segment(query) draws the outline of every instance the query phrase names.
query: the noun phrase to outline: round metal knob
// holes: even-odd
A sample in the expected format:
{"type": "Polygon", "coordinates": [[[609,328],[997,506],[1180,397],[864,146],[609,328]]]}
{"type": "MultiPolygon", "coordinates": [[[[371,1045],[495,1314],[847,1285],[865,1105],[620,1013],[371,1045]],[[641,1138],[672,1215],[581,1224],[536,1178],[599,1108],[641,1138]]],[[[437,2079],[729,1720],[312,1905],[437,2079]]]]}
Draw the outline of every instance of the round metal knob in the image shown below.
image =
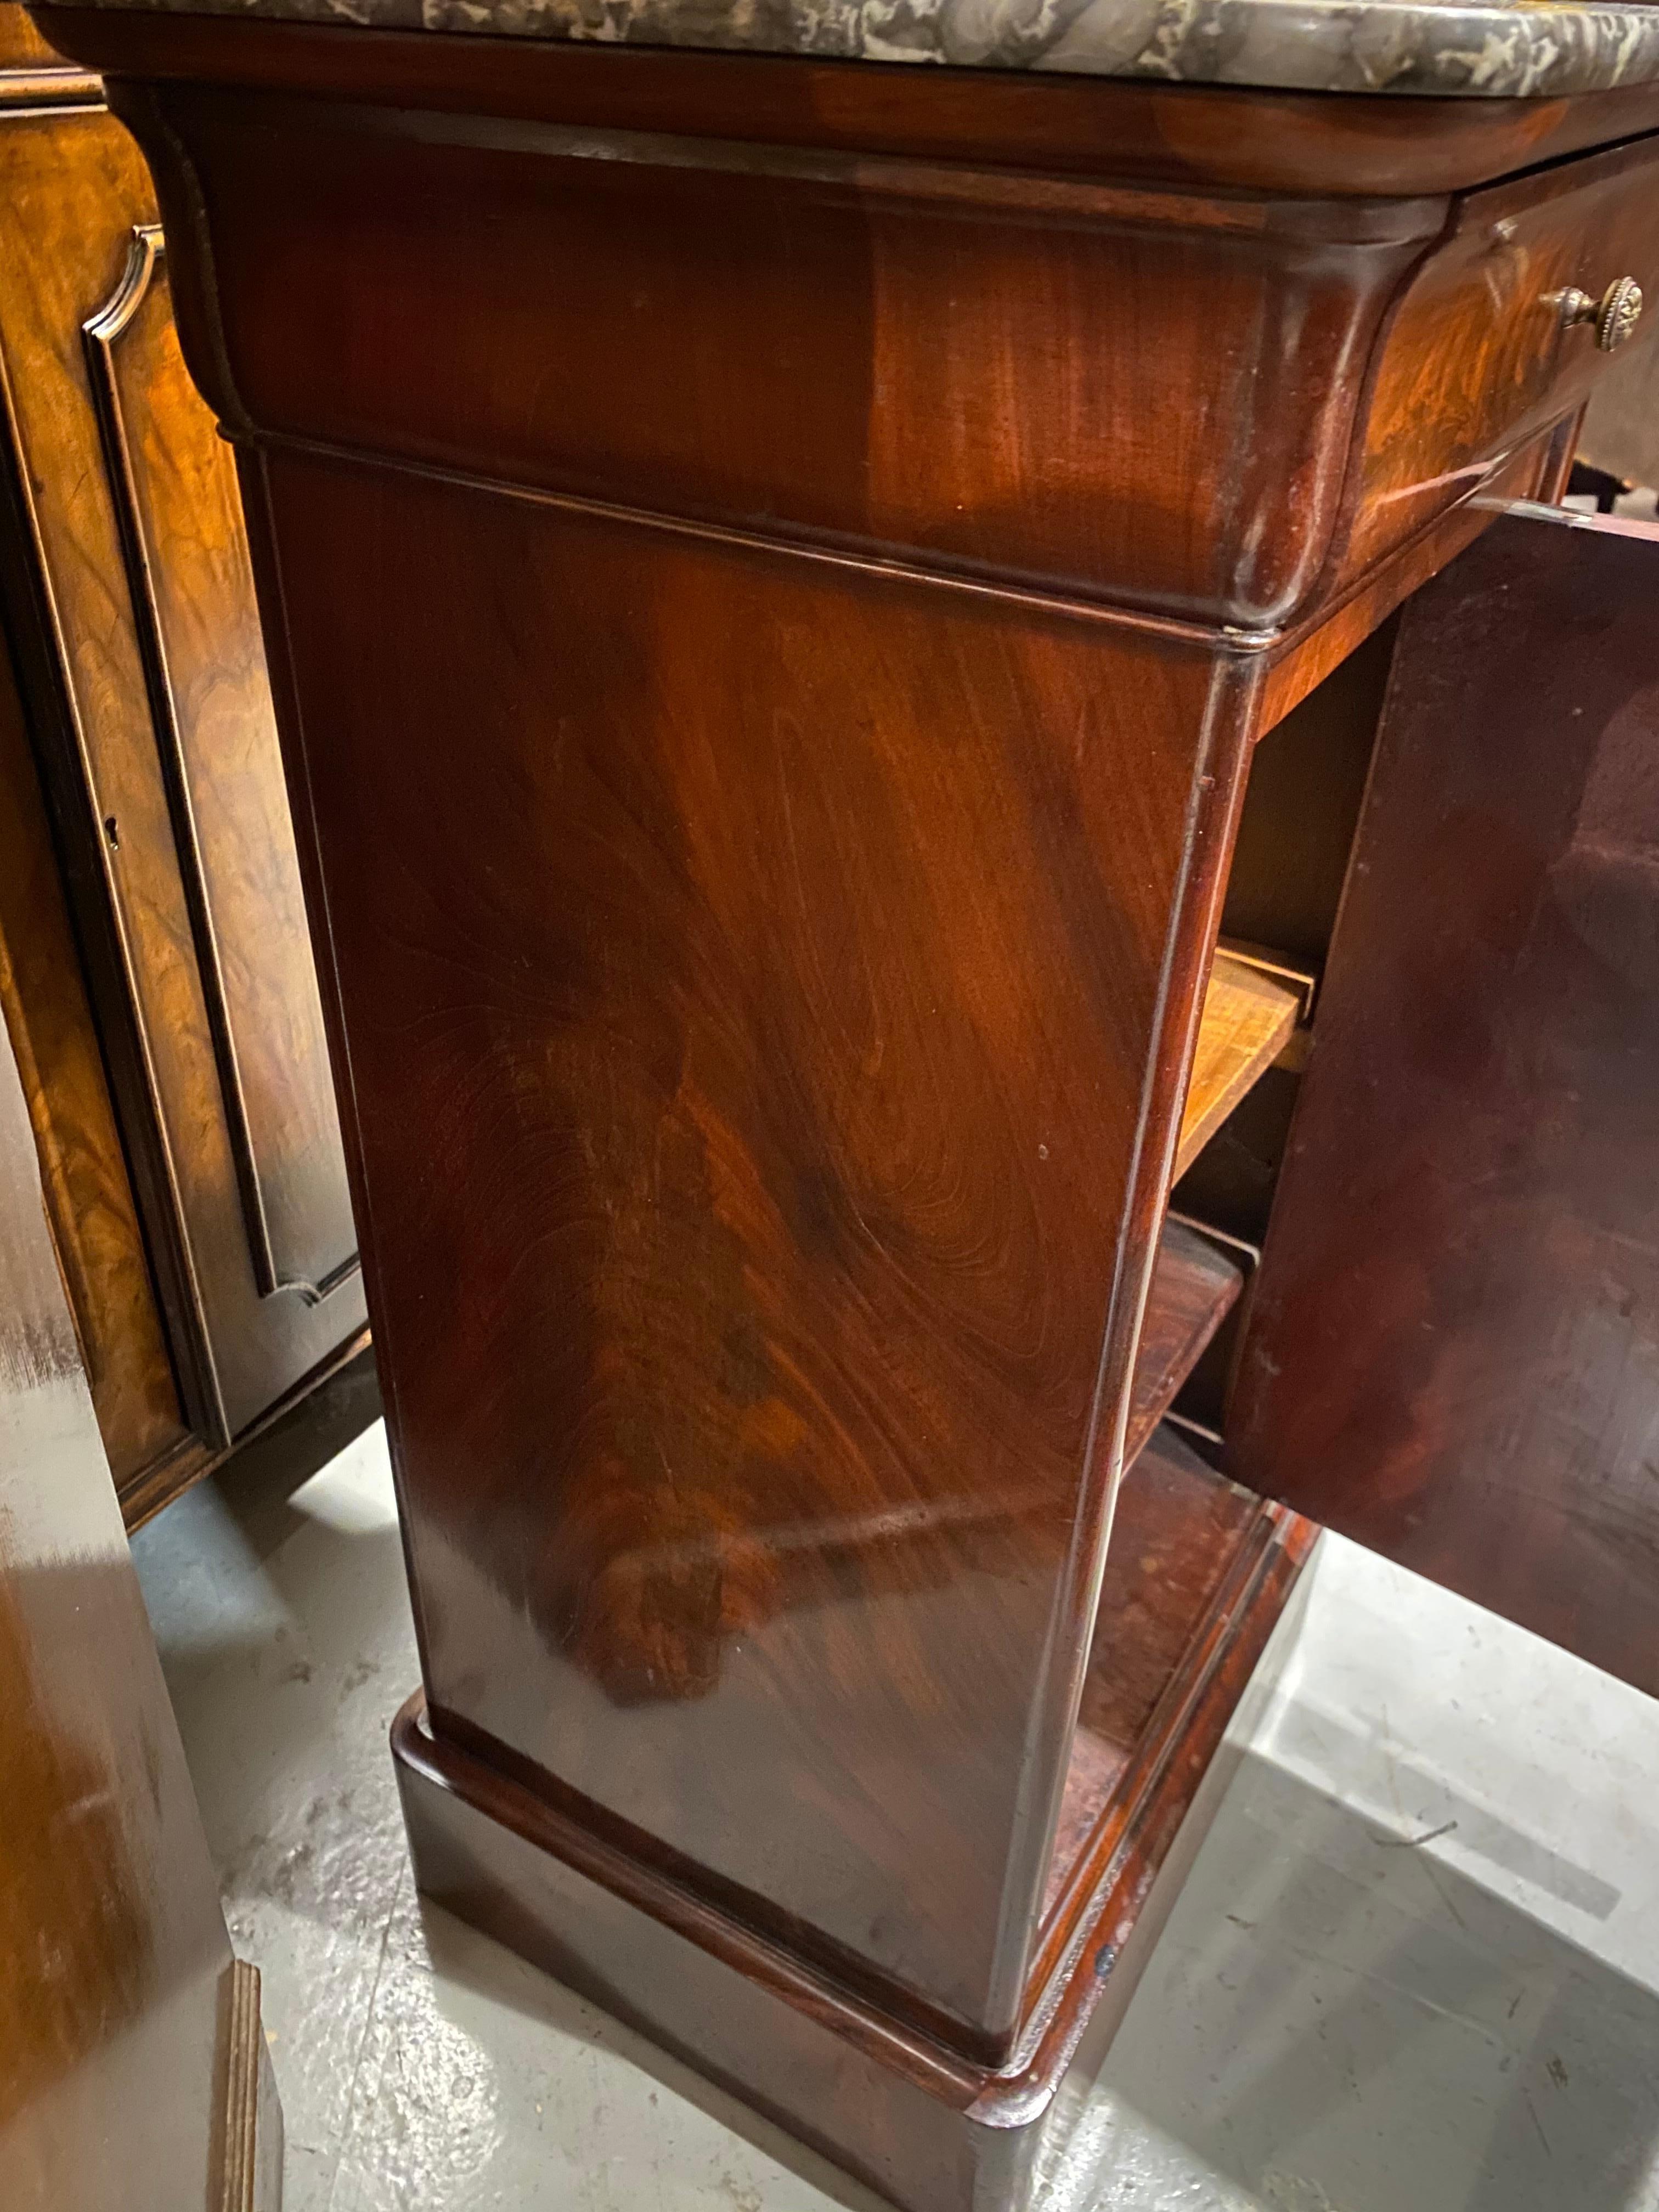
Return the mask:
{"type": "Polygon", "coordinates": [[[1577,288],[1570,288],[1561,295],[1564,325],[1594,325],[1597,347],[1607,353],[1616,350],[1632,335],[1643,312],[1644,297],[1641,287],[1628,275],[1612,282],[1598,301],[1577,288]]]}

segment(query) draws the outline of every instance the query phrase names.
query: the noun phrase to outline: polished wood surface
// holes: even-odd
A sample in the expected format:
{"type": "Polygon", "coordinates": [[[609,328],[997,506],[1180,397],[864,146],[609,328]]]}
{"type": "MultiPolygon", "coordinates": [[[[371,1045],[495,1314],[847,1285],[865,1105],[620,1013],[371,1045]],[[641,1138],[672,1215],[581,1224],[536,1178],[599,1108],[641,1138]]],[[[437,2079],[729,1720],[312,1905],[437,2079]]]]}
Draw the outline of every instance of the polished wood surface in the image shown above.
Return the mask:
{"type": "Polygon", "coordinates": [[[1303,1006],[1299,993],[1283,981],[1224,953],[1217,955],[1206,988],[1192,1072],[1181,1121],[1174,1175],[1182,1175],[1223,1122],[1291,1038],[1303,1006]]]}
{"type": "MultiPolygon", "coordinates": [[[[1653,216],[1659,189],[1659,140],[1647,139],[1470,195],[1459,204],[1447,234],[1401,299],[1377,361],[1356,490],[1357,511],[1341,562],[1344,577],[1358,576],[1450,501],[1466,471],[1484,469],[1496,451],[1512,448],[1565,414],[1577,413],[1609,362],[1589,328],[1563,326],[1561,294],[1576,286],[1599,298],[1615,277],[1634,276],[1650,302],[1659,301],[1659,230],[1653,216]]],[[[1630,345],[1650,348],[1659,318],[1650,312],[1630,345]]]]}
{"type": "Polygon", "coordinates": [[[64,58],[51,47],[22,5],[9,4],[0,8],[0,72],[52,70],[66,66],[64,58]]]}
{"type": "Polygon", "coordinates": [[[1087,1545],[1109,1496],[1223,835],[1189,846],[1189,809],[1231,805],[1241,761],[1203,753],[1205,703],[1227,679],[1179,646],[1032,605],[540,501],[276,453],[266,463],[274,544],[331,552],[281,563],[297,729],[350,1076],[378,1349],[395,1428],[428,1687],[445,1726],[475,1729],[856,1972],[992,2041],[1012,2035],[1024,1994],[1023,1893],[1041,1878],[1042,1825],[1024,1806],[1060,1785],[1068,1688],[1051,1639],[1087,1601],[1087,1545]],[[1159,969],[1184,915],[1188,980],[1160,1024],[1159,969]],[[548,605],[562,609],[558,654],[525,652],[548,605]],[[885,1586],[893,1528],[910,1531],[905,1588],[885,1586]],[[692,1784],[719,1768],[743,1776],[729,1792],[692,1784]]]}
{"type": "Polygon", "coordinates": [[[1164,1227],[1139,1336],[1124,1449],[1125,1465],[1133,1463],[1238,1297],[1243,1284],[1241,1272],[1221,1248],[1183,1223],[1168,1219],[1164,1227]]]}
{"type": "MultiPolygon", "coordinates": [[[[175,234],[201,225],[215,254],[216,298],[180,301],[191,367],[224,420],[241,434],[287,436],[643,507],[1017,579],[1268,638],[1317,617],[1578,405],[1605,356],[1559,321],[1558,289],[1626,248],[1645,269],[1640,225],[1652,154],[1640,147],[1522,179],[1458,204],[1399,179],[1394,197],[1314,201],[1138,185],[953,166],[866,151],[827,158],[705,136],[561,131],[560,54],[536,54],[549,128],[433,112],[412,135],[339,94],[395,101],[374,75],[379,34],[327,35],[309,98],[116,82],[112,97],[141,135],[178,151],[157,165],[175,234]],[[427,301],[451,301],[442,343],[434,343],[427,301]],[[200,207],[179,155],[214,185],[200,207]],[[557,331],[539,330],[543,301],[561,298],[557,331]],[[1251,334],[1235,347],[1209,342],[1216,326],[1251,334]],[[741,349],[722,342],[734,312],[746,331],[741,349]],[[395,385],[377,374],[388,352],[404,363],[395,385]]],[[[288,28],[194,23],[166,34],[182,72],[199,38],[288,28]]],[[[52,28],[82,51],[109,34],[57,13],[52,28]]],[[[880,139],[881,95],[870,91],[870,136],[880,139]]]]}
{"type": "MultiPolygon", "coordinates": [[[[202,1827],[106,1467],[42,1202],[34,1137],[15,1063],[0,1040],[0,1765],[5,1806],[0,1843],[0,2166],[8,2212],[143,2212],[223,2205],[234,1966],[202,1827]]],[[[236,2212],[276,2212],[270,2188],[240,2201],[236,2212]]],[[[274,2148],[275,2109],[267,2115],[267,2171],[274,2148]]]]}
{"type": "Polygon", "coordinates": [[[1654,645],[1659,533],[1533,511],[1505,519],[1413,602],[1403,618],[1367,804],[1315,1026],[1313,1053],[1267,1240],[1229,1430],[1231,1466],[1249,1482],[1659,1693],[1659,1627],[1652,1575],[1659,1512],[1651,1439],[1659,1419],[1659,1231],[1653,1164],[1659,1029],[1654,856],[1659,850],[1659,658],[1654,645]]]}
{"type": "MultiPolygon", "coordinates": [[[[1195,1674],[1211,1662],[1212,1638],[1227,1635],[1238,1610],[1229,1582],[1249,1583],[1285,1534],[1256,1498],[1213,1474],[1167,1425],[1154,1432],[1121,1486],[1048,1878],[1036,1975],[1054,1971],[1075,1931],[1075,1920],[1106,1860],[1121,1842],[1135,1799],[1125,1779],[1152,1744],[1166,1742],[1182,1702],[1192,1692],[1195,1674]]],[[[1291,1533],[1299,1550],[1312,1540],[1306,1527],[1291,1533]]]]}
{"type": "Polygon", "coordinates": [[[1429,579],[1437,574],[1485,530],[1504,504],[1537,498],[1559,463],[1559,444],[1565,426],[1559,424],[1525,441],[1488,474],[1472,472],[1473,495],[1437,514],[1364,579],[1286,632],[1265,651],[1255,720],[1259,736],[1267,733],[1339,669],[1429,579]]]}
{"type": "Polygon", "coordinates": [[[356,1270],[356,1243],[234,462],[185,374],[174,330],[163,239],[157,226],[134,228],[119,288],[86,326],[90,370],[130,571],[137,580],[140,640],[169,790],[197,960],[211,1024],[250,1255],[261,1297],[294,1290],[313,1305],[356,1270]]]}
{"type": "Polygon", "coordinates": [[[8,658],[0,647],[0,1008],[27,1097],[53,1235],[110,1468],[118,1488],[184,1443],[187,1437],[92,1012],[81,983],[79,963],[42,799],[8,658]]]}
{"type": "Polygon", "coordinates": [[[790,1947],[781,1947],[447,1737],[434,1735],[419,1694],[394,1722],[392,1743],[421,1889],[574,1985],[864,2179],[904,2212],[948,2212],[1025,2204],[1050,2126],[1070,2124],[1071,2107],[1058,2094],[1073,2064],[1086,2081],[1132,1993],[1153,1924],[1153,1886],[1175,1847],[1195,1849],[1206,1813],[1194,1802],[1316,1533],[1310,1523],[1238,1496],[1165,1433],[1124,1486],[1127,1543],[1111,1584],[1133,1678],[1123,1695],[1112,1687],[1121,1665],[1103,1618],[1084,1713],[1104,1745],[1126,1726],[1139,1729],[1108,1802],[1093,1801],[1072,1877],[1051,1902],[1032,2008],[1037,2028],[1002,2069],[976,2064],[822,1977],[790,1947]]]}
{"type": "Polygon", "coordinates": [[[157,96],[117,82],[110,96],[149,144],[174,143],[213,188],[199,210],[177,155],[156,166],[171,234],[204,225],[215,261],[211,307],[174,282],[191,366],[228,426],[677,514],[1101,596],[1181,618],[1271,629],[1308,599],[1328,560],[1365,366],[1394,294],[1445,223],[1443,198],[1313,204],[1188,194],[875,158],[820,167],[787,151],[655,137],[493,130],[434,115],[412,136],[343,103],[173,88],[157,96]],[[1210,343],[1217,325],[1252,331],[1253,345],[1210,343]]]}
{"type": "MultiPolygon", "coordinates": [[[[23,706],[7,833],[34,890],[15,893],[10,1030],[33,1039],[30,1067],[44,1166],[116,1480],[136,1516],[154,1509],[358,1340],[366,1320],[331,1091],[232,463],[179,362],[148,175],[122,128],[93,104],[66,111],[52,94],[0,104],[0,364],[4,378],[4,466],[0,468],[0,584],[23,706]],[[38,774],[46,807],[24,789],[38,774]]],[[[21,51],[16,8],[3,7],[0,29],[21,51]]]]}
{"type": "Polygon", "coordinates": [[[82,100],[102,100],[101,88],[94,74],[69,64],[48,45],[21,5],[15,0],[0,0],[0,107],[26,104],[71,104],[82,100]]]}

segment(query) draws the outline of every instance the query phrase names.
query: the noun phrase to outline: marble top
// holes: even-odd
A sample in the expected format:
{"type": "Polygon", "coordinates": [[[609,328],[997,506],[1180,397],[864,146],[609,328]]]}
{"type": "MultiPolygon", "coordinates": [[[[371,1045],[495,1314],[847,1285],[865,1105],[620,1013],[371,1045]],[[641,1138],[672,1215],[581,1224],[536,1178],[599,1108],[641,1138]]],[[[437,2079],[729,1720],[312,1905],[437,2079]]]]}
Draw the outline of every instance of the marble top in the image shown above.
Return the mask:
{"type": "Polygon", "coordinates": [[[871,62],[1021,69],[1170,82],[1322,91],[1499,97],[1553,95],[1659,80],[1659,4],[1572,4],[1571,0],[96,0],[98,3],[461,33],[793,54],[871,62]]]}

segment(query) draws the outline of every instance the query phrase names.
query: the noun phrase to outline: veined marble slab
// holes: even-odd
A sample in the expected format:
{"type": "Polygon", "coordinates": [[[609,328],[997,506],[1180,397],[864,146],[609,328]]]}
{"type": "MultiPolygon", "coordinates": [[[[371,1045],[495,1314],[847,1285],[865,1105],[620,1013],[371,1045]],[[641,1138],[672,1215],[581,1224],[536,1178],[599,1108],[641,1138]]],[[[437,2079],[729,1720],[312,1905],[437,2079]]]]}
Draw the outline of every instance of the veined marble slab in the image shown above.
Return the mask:
{"type": "Polygon", "coordinates": [[[945,64],[1322,91],[1499,97],[1559,95],[1659,79],[1659,5],[1571,4],[1571,0],[96,0],[96,3],[483,35],[804,55],[873,62],[945,64]]]}

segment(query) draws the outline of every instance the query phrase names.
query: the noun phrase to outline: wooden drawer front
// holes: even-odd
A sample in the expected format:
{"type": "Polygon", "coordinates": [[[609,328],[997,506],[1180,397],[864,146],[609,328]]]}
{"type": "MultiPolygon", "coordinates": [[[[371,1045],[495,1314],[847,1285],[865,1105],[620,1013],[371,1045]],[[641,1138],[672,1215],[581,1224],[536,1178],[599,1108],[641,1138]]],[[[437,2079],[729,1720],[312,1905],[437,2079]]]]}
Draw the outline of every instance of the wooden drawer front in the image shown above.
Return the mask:
{"type": "Polygon", "coordinates": [[[1341,568],[1356,576],[1457,498],[1528,435],[1579,405],[1612,356],[1599,349],[1591,327],[1564,328],[1559,295],[1573,286],[1598,299],[1617,276],[1634,276],[1650,304],[1632,344],[1650,343],[1659,322],[1659,145],[1652,139],[1465,198],[1449,234],[1410,287],[1388,330],[1369,408],[1357,476],[1358,509],[1341,568]]]}
{"type": "MultiPolygon", "coordinates": [[[[418,135],[360,107],[168,92],[167,121],[216,183],[206,209],[219,301],[179,310],[193,371],[231,429],[363,449],[546,490],[1026,580],[1206,622],[1260,627],[1284,621],[1319,577],[1339,516],[1364,371],[1389,304],[1445,220],[1442,201],[1315,204],[1137,191],[896,161],[850,161],[641,135],[504,128],[474,144],[464,118],[423,117],[418,135]],[[388,355],[404,365],[394,389],[380,374],[388,355]]],[[[197,219],[182,197],[170,224],[197,219]]]]}

